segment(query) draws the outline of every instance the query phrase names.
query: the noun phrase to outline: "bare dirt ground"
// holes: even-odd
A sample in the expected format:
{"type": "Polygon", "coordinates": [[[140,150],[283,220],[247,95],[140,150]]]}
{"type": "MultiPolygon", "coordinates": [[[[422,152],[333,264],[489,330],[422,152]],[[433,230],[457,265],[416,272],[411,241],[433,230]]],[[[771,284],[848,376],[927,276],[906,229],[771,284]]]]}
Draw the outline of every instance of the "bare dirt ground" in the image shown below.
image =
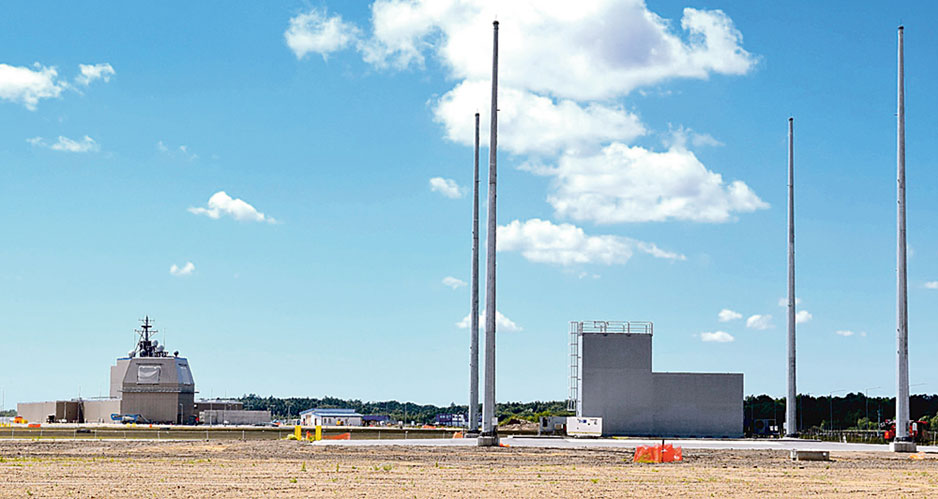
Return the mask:
{"type": "Polygon", "coordinates": [[[632,464],[630,451],[617,449],[576,450],[564,449],[445,447],[359,447],[319,446],[293,441],[157,442],[107,441],[0,441],[0,497],[180,497],[285,496],[516,497],[712,496],[717,497],[843,496],[938,497],[938,456],[928,454],[921,459],[884,453],[834,453],[830,463],[792,463],[782,451],[724,451],[684,450],[684,463],[660,464],[632,464]]]}

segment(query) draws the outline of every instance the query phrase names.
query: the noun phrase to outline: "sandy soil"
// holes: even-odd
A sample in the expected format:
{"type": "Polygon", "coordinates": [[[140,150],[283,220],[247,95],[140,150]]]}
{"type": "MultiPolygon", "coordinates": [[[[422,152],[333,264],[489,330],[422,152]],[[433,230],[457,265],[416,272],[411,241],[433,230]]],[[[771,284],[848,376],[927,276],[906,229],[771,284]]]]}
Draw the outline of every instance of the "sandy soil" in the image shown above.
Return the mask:
{"type": "Polygon", "coordinates": [[[832,455],[832,463],[792,463],[786,453],[774,451],[685,451],[685,463],[645,465],[631,463],[631,452],[624,450],[569,450],[509,448],[354,447],[318,446],[292,441],[205,442],[51,441],[0,442],[0,496],[83,497],[191,497],[270,496],[535,497],[706,496],[724,497],[783,496],[938,496],[938,456],[928,455],[921,459],[884,453],[844,453],[832,455]]]}

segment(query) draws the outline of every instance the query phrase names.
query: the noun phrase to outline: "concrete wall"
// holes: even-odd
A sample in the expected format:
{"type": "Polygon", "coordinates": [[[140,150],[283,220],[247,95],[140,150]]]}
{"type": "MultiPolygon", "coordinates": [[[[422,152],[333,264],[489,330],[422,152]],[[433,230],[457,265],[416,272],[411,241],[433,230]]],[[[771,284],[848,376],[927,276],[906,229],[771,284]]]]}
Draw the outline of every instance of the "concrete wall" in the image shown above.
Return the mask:
{"type": "Polygon", "coordinates": [[[194,409],[196,413],[206,410],[225,410],[230,411],[239,410],[243,410],[243,402],[226,400],[213,400],[196,400],[195,402],[194,409]]]}
{"type": "Polygon", "coordinates": [[[584,417],[602,417],[604,430],[608,434],[640,434],[635,432],[654,428],[654,389],[651,377],[651,334],[611,334],[583,334],[581,340],[582,353],[580,390],[581,412],[577,414],[584,417]]]}
{"type": "Polygon", "coordinates": [[[83,401],[84,422],[89,423],[107,423],[112,422],[111,414],[121,414],[121,399],[104,399],[102,400],[87,400],[83,401]]]}
{"type": "Polygon", "coordinates": [[[56,414],[56,401],[48,401],[44,402],[17,403],[17,414],[31,423],[42,423],[46,422],[48,414],[56,414]]]}
{"type": "Polygon", "coordinates": [[[126,374],[127,368],[130,362],[130,358],[120,358],[116,360],[115,365],[110,367],[110,390],[109,397],[113,399],[121,397],[121,393],[123,380],[126,374]]]}
{"type": "Polygon", "coordinates": [[[603,417],[603,435],[671,436],[728,437],[741,436],[743,432],[743,374],[652,373],[651,334],[588,333],[581,336],[580,399],[579,417],[603,417]]]}
{"type": "Polygon", "coordinates": [[[225,424],[238,425],[264,423],[269,423],[272,419],[270,411],[250,410],[204,410],[199,412],[199,421],[204,424],[225,424]]]}
{"type": "Polygon", "coordinates": [[[155,392],[129,392],[125,391],[121,400],[120,413],[128,415],[135,414],[140,414],[145,421],[156,423],[191,423],[194,419],[193,407],[194,401],[194,394],[190,393],[155,392]]]}
{"type": "Polygon", "coordinates": [[[652,377],[655,396],[655,418],[654,431],[648,434],[690,437],[740,437],[743,433],[743,374],[667,373],[653,373],[652,377]]]}
{"type": "Polygon", "coordinates": [[[195,421],[194,405],[195,385],[186,359],[179,357],[138,357],[130,360],[122,383],[121,406],[120,414],[140,414],[146,421],[164,423],[190,423],[195,421]],[[160,368],[158,376],[150,376],[156,367],[160,368]]]}

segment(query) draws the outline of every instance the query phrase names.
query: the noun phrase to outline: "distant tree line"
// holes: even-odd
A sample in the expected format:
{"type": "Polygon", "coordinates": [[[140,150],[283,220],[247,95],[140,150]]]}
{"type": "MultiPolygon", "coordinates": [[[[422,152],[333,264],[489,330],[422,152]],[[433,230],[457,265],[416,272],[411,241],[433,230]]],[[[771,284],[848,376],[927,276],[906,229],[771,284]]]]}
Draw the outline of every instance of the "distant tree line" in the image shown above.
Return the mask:
{"type": "MultiPolygon", "coordinates": [[[[332,397],[315,398],[299,397],[282,398],[269,396],[264,398],[252,393],[239,398],[246,410],[270,410],[274,418],[285,419],[298,418],[301,411],[317,408],[344,408],[353,409],[364,415],[387,415],[394,421],[413,421],[424,424],[432,423],[435,417],[440,414],[468,414],[468,405],[451,404],[447,406],[438,406],[430,404],[418,404],[410,402],[389,401],[365,402],[356,399],[348,400],[332,397]]],[[[557,415],[573,415],[566,408],[566,401],[526,402],[517,402],[501,403],[496,405],[496,413],[501,423],[515,419],[520,420],[537,421],[540,416],[557,415]]]]}
{"type": "MultiPolygon", "coordinates": [[[[430,424],[438,414],[468,414],[468,406],[453,404],[442,406],[395,401],[363,401],[355,399],[348,400],[334,397],[313,398],[305,397],[262,397],[250,393],[239,398],[247,410],[270,410],[274,418],[285,419],[298,418],[301,411],[316,408],[351,408],[364,415],[386,414],[393,420],[430,424]]],[[[878,423],[895,418],[895,397],[867,397],[861,393],[851,393],[844,396],[827,396],[799,395],[798,406],[799,427],[803,429],[879,429],[878,423]]],[[[503,402],[496,405],[496,414],[502,424],[511,420],[537,421],[539,417],[552,415],[561,416],[574,414],[566,410],[566,401],[503,402]]],[[[785,398],[774,398],[764,394],[756,396],[747,396],[744,401],[744,419],[748,421],[759,419],[774,419],[780,427],[785,420],[785,398]]],[[[938,395],[912,395],[910,402],[910,414],[913,419],[935,420],[930,426],[932,430],[938,428],[938,395]]]]}
{"type": "MultiPolygon", "coordinates": [[[[842,397],[800,395],[797,402],[799,427],[803,429],[839,430],[848,429],[878,429],[880,422],[895,419],[895,397],[867,397],[861,393],[850,393],[842,397]]],[[[775,419],[780,426],[785,420],[785,398],[773,398],[765,394],[757,396],[746,396],[744,403],[744,416],[745,420],[768,419],[775,419]]],[[[929,425],[932,430],[938,427],[938,395],[913,395],[910,399],[910,417],[914,420],[930,420],[935,417],[935,422],[929,425]]]]}
{"type": "Polygon", "coordinates": [[[17,411],[14,409],[10,409],[8,410],[0,410],[0,417],[14,417],[17,415],[17,411]]]}

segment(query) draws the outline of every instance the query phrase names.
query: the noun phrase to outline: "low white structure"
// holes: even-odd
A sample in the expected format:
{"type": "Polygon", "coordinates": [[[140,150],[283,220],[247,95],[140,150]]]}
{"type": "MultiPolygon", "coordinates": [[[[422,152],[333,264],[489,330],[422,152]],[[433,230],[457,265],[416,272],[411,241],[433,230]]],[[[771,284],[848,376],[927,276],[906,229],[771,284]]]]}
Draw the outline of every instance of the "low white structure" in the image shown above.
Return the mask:
{"type": "Polygon", "coordinates": [[[363,416],[352,409],[322,408],[304,410],[300,414],[300,424],[304,426],[362,426],[363,416]]]}

